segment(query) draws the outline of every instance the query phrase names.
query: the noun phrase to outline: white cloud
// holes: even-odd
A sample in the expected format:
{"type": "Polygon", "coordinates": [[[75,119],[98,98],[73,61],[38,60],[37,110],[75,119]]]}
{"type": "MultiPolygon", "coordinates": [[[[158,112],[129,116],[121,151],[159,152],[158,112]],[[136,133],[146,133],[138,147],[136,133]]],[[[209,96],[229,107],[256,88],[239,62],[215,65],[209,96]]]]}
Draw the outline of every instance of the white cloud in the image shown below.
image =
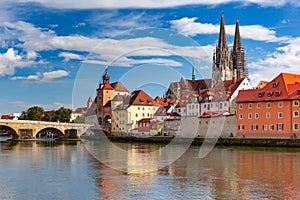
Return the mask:
{"type": "Polygon", "coordinates": [[[69,75],[70,73],[70,72],[63,70],[59,70],[55,71],[49,72],[44,72],[43,75],[43,79],[40,81],[46,82],[50,81],[54,79],[61,78],[69,75]]]}
{"type": "Polygon", "coordinates": [[[255,62],[249,63],[249,67],[252,71],[251,75],[252,83],[257,84],[261,80],[265,80],[269,81],[276,77],[279,73],[284,72],[295,73],[300,74],[300,37],[290,40],[287,45],[277,48],[276,52],[270,53],[266,57],[259,60],[255,62]]]}
{"type": "Polygon", "coordinates": [[[11,75],[12,75],[15,73],[15,69],[18,68],[22,68],[27,67],[34,64],[34,61],[30,60],[26,60],[20,55],[19,55],[17,51],[12,48],[9,48],[5,53],[1,54],[0,55],[0,76],[11,75]]]}
{"type": "Polygon", "coordinates": [[[57,56],[62,57],[63,57],[65,62],[68,62],[70,60],[81,60],[83,59],[81,55],[68,52],[62,52],[57,56]]]}
{"type": "MultiPolygon", "coordinates": [[[[172,28],[176,30],[180,33],[186,36],[194,36],[200,34],[217,34],[219,33],[220,25],[218,24],[212,24],[206,23],[196,22],[197,18],[196,17],[192,18],[188,18],[187,17],[177,20],[171,20],[172,28]]],[[[242,38],[245,39],[250,39],[259,41],[274,42],[283,42],[288,40],[291,38],[285,37],[277,37],[275,31],[267,28],[260,25],[255,25],[241,26],[240,24],[240,33],[242,38]]],[[[227,25],[226,24],[225,29],[227,35],[234,35],[235,31],[235,25],[227,25]]]]}
{"type": "MultiPolygon", "coordinates": [[[[183,57],[195,59],[207,59],[207,52],[211,55],[213,46],[180,46],[172,45],[159,38],[150,37],[151,33],[146,32],[145,37],[140,37],[125,39],[119,39],[107,38],[109,39],[92,38],[78,35],[64,36],[57,36],[55,32],[47,29],[38,28],[31,24],[26,22],[19,21],[15,23],[4,23],[3,26],[8,27],[13,34],[22,42],[17,45],[23,48],[28,52],[32,52],[32,57],[36,56],[33,52],[62,49],[68,51],[75,51],[89,53],[91,54],[86,58],[87,62],[94,62],[96,61],[108,64],[112,63],[127,67],[136,64],[140,64],[153,62],[157,64],[173,66],[179,66],[181,64],[171,59],[165,57],[176,55],[183,57]],[[143,58],[137,59],[132,59],[133,56],[147,57],[156,56],[164,57],[165,58],[153,59],[147,59],[143,58]]],[[[58,55],[65,58],[65,62],[71,59],[76,59],[80,60],[84,59],[83,56],[68,52],[63,52],[58,55]]],[[[161,31],[159,29],[155,31],[161,31]]]]}
{"type": "Polygon", "coordinates": [[[37,73],[33,75],[23,76],[14,76],[9,79],[13,80],[17,80],[32,81],[45,82],[49,82],[55,79],[61,78],[69,75],[70,73],[70,72],[63,70],[55,70],[57,71],[45,72],[42,73],[38,72],[37,73]]]}
{"type": "MultiPolygon", "coordinates": [[[[287,4],[290,4],[294,6],[300,6],[299,0],[282,0],[278,1],[268,0],[212,0],[208,1],[204,0],[165,0],[161,1],[153,0],[145,0],[141,1],[131,0],[111,0],[107,1],[91,0],[87,1],[77,0],[15,0],[15,2],[38,2],[44,5],[49,7],[64,8],[74,8],[78,9],[95,8],[160,8],[180,6],[189,5],[210,5],[223,4],[233,2],[238,2],[245,5],[252,3],[257,4],[263,6],[278,7],[283,6],[287,4]]],[[[9,2],[8,0],[5,2],[9,2]]]]}

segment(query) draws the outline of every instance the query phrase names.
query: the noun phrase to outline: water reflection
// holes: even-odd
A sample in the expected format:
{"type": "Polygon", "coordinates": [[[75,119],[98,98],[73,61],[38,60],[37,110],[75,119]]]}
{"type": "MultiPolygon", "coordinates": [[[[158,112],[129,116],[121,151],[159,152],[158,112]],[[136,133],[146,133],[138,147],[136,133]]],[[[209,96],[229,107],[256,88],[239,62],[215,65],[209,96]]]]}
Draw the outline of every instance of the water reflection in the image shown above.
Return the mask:
{"type": "MultiPolygon", "coordinates": [[[[279,199],[300,199],[300,185],[299,181],[300,159],[300,152],[296,149],[275,149],[233,148],[216,148],[205,158],[199,160],[199,146],[192,146],[177,160],[170,165],[161,169],[145,173],[128,173],[128,171],[120,171],[103,164],[85,150],[84,146],[79,142],[1,142],[0,147],[0,199],[206,199],[279,199]]],[[[165,159],[164,154],[151,154],[151,152],[159,152],[162,146],[158,144],[114,143],[125,152],[132,152],[132,157],[125,153],[120,155],[108,146],[100,152],[101,158],[113,163],[122,164],[121,168],[125,168],[132,172],[148,165],[157,166],[158,160],[165,159]]],[[[94,143],[96,149],[100,143],[94,143]]],[[[180,148],[179,144],[176,148],[180,148]]]]}

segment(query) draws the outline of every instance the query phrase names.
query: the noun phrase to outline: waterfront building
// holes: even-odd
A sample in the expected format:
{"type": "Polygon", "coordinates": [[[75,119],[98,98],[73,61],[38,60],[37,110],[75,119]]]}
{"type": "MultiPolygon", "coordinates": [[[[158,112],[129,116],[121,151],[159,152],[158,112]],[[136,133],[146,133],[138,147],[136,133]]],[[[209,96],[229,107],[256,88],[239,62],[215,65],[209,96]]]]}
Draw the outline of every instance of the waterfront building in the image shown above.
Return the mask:
{"type": "Polygon", "coordinates": [[[223,113],[227,112],[230,114],[235,114],[236,110],[235,101],[239,91],[242,90],[246,90],[251,89],[253,88],[251,84],[247,78],[232,78],[234,79],[219,82],[219,83],[215,84],[213,88],[208,92],[205,94],[207,94],[206,98],[202,98],[201,100],[200,109],[200,115],[202,116],[206,116],[215,113],[223,113]]]}
{"type": "Polygon", "coordinates": [[[99,88],[97,90],[97,96],[96,100],[97,108],[97,114],[98,120],[100,125],[105,126],[111,126],[112,110],[112,104],[111,100],[117,95],[122,95],[126,96],[130,95],[129,91],[127,89],[122,83],[118,81],[110,84],[110,77],[106,69],[104,74],[102,78],[102,82],[99,84],[99,88]]]}
{"type": "Polygon", "coordinates": [[[300,75],[298,74],[281,73],[270,82],[266,84],[263,88],[258,88],[250,90],[240,90],[236,101],[237,105],[236,122],[237,120],[236,127],[238,135],[244,135],[250,137],[258,137],[262,136],[266,137],[270,136],[283,137],[290,137],[291,134],[299,134],[300,132],[299,128],[300,120],[299,116],[300,108],[299,110],[300,94],[300,75]]]}
{"type": "Polygon", "coordinates": [[[114,132],[129,133],[138,128],[138,121],[144,118],[153,118],[154,113],[158,110],[159,107],[161,107],[157,102],[142,90],[136,90],[132,92],[130,96],[126,96],[126,98],[122,101],[123,102],[115,107],[112,111],[113,118],[112,123],[112,132],[114,132]]]}
{"type": "Polygon", "coordinates": [[[229,51],[228,45],[226,39],[225,27],[224,18],[224,14],[222,11],[221,15],[221,19],[219,35],[218,43],[215,50],[213,54],[212,79],[212,87],[219,82],[233,79],[233,77],[238,78],[248,78],[248,71],[246,61],[246,54],[244,48],[242,47],[240,35],[239,25],[238,18],[236,18],[236,26],[234,39],[233,50],[229,51]]]}

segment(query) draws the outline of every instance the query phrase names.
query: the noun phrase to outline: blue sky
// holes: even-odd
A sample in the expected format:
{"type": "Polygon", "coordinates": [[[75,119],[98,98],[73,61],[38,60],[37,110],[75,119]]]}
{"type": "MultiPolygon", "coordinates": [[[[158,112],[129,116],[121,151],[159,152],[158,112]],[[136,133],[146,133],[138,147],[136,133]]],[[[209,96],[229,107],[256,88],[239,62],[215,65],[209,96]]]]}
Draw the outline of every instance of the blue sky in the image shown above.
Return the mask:
{"type": "Polygon", "coordinates": [[[261,80],[270,80],[281,72],[300,73],[300,3],[296,0],[283,0],[279,1],[263,0],[248,0],[244,1],[234,0],[213,0],[209,1],[199,0],[135,1],[129,0],[125,1],[115,0],[105,1],[93,0],[89,1],[69,0],[17,0],[13,1],[4,0],[0,1],[0,88],[2,92],[0,103],[0,114],[25,111],[30,106],[38,105],[43,107],[47,110],[56,109],[62,106],[69,108],[83,107],[89,96],[95,97],[95,90],[107,64],[111,82],[121,80],[130,91],[136,88],[143,89],[154,97],[157,95],[162,96],[170,81],[178,81],[180,77],[191,78],[192,66],[196,68],[196,78],[210,78],[213,51],[217,42],[221,12],[224,10],[227,40],[230,49],[232,45],[235,23],[235,17],[239,17],[240,30],[242,39],[242,44],[246,50],[251,82],[254,86],[261,80]]]}

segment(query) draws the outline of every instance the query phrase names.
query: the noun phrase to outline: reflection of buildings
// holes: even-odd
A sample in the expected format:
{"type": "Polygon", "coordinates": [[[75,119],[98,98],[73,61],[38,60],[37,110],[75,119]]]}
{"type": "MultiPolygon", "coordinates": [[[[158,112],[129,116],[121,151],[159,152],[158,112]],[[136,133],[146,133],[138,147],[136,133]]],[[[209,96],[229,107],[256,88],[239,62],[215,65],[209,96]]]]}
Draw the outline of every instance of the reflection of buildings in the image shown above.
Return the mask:
{"type": "Polygon", "coordinates": [[[299,198],[299,192],[300,162],[298,153],[293,153],[273,151],[268,152],[266,151],[236,151],[237,172],[236,170],[238,178],[244,180],[250,180],[240,188],[243,194],[245,199],[250,199],[253,197],[253,193],[257,192],[261,192],[263,197],[264,196],[268,199],[295,199],[299,198]],[[278,190],[283,191],[278,194],[278,190]],[[267,186],[269,188],[264,188],[263,186],[267,186]],[[273,191],[277,191],[275,194],[273,191]]]}

